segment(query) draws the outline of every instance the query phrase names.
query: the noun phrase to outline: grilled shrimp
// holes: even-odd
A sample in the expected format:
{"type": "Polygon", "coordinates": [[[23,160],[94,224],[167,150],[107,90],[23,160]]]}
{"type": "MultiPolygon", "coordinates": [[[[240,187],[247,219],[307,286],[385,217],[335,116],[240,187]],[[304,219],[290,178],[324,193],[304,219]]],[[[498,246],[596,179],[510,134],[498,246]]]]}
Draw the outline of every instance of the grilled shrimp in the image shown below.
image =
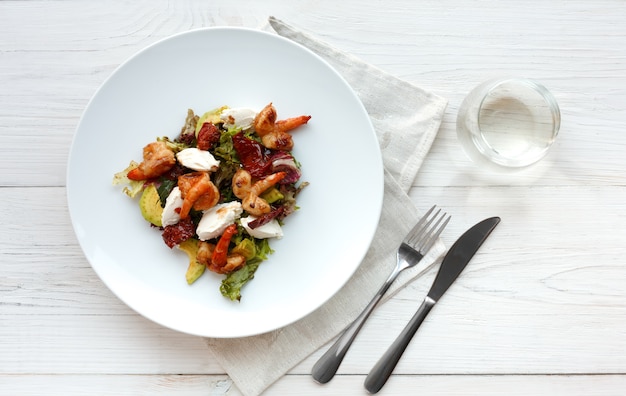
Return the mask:
{"type": "Polygon", "coordinates": [[[276,131],[268,134],[261,137],[261,141],[264,146],[271,149],[281,150],[285,151],[289,151],[293,149],[293,138],[289,133],[282,131],[276,131]]]}
{"type": "Polygon", "coordinates": [[[152,142],[144,147],[143,152],[143,160],[138,166],[138,167],[128,172],[127,177],[131,180],[139,181],[160,176],[172,169],[176,162],[174,152],[170,150],[164,142],[152,142]]]}
{"type": "Polygon", "coordinates": [[[244,256],[236,253],[228,256],[228,249],[230,241],[237,231],[237,227],[234,223],[226,229],[218,241],[217,245],[202,241],[199,242],[196,259],[201,263],[207,266],[208,269],[219,274],[227,274],[240,268],[245,264],[246,260],[244,256]]]}
{"type": "Polygon", "coordinates": [[[216,205],[219,200],[220,194],[216,186],[211,181],[208,172],[194,172],[179,176],[178,181],[178,186],[180,190],[183,201],[179,214],[181,219],[187,218],[191,209],[202,210],[208,209],[216,205]]]}
{"type": "Polygon", "coordinates": [[[196,254],[196,260],[202,264],[208,266],[211,262],[212,255],[215,248],[215,244],[203,241],[198,241],[198,250],[196,254]]]}
{"type": "Polygon", "coordinates": [[[203,194],[199,196],[192,206],[194,210],[201,211],[207,210],[215,206],[219,201],[220,197],[220,193],[218,188],[213,182],[209,181],[209,187],[207,191],[203,194]]]}
{"type": "Polygon", "coordinates": [[[237,170],[232,179],[232,188],[234,195],[238,198],[243,200],[249,195],[252,184],[252,178],[250,173],[241,168],[237,170]]]}
{"type": "Polygon", "coordinates": [[[271,208],[270,204],[259,196],[264,192],[276,184],[285,177],[286,173],[284,172],[277,172],[266,177],[266,178],[259,180],[252,184],[247,195],[242,200],[242,206],[245,211],[254,216],[261,216],[270,212],[271,208]]]}
{"type": "Polygon", "coordinates": [[[293,147],[293,140],[291,135],[287,132],[307,123],[312,116],[300,116],[282,120],[277,120],[277,113],[275,108],[271,102],[258,113],[253,122],[254,129],[261,138],[262,144],[267,148],[286,151],[290,151],[293,147]]]}

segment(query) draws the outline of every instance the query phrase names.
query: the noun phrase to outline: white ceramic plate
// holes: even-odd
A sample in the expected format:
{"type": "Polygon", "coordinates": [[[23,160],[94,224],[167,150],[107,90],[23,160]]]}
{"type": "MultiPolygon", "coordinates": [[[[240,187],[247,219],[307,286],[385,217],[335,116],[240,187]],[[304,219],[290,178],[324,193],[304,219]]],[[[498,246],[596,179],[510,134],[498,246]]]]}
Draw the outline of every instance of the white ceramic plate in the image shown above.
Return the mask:
{"type": "Polygon", "coordinates": [[[85,110],[75,135],[68,163],[67,195],[72,222],[81,247],[98,276],[122,300],[137,312],[162,325],[179,331],[202,336],[226,338],[254,335],[280,328],[306,316],[332,297],[350,278],[361,262],[373,238],[382,206],[383,186],[382,160],[377,140],[366,111],[347,83],[323,60],[302,46],[270,33],[240,28],[206,28],[175,35],[146,48],[121,65],[99,89],[85,110]],[[125,168],[131,159],[141,161],[141,148],[159,136],[177,137],[189,107],[200,113],[221,106],[260,108],[273,101],[280,119],[308,113],[312,118],[308,125],[294,131],[294,155],[302,165],[303,180],[311,183],[298,198],[299,211],[286,219],[283,239],[270,242],[275,253],[259,267],[254,279],[243,288],[241,302],[233,302],[221,296],[219,286],[223,276],[207,272],[190,287],[184,277],[188,261],[186,255],[177,249],[170,250],[163,242],[159,231],[143,220],[137,202],[124,195],[120,186],[111,186],[113,174],[125,168]]]}

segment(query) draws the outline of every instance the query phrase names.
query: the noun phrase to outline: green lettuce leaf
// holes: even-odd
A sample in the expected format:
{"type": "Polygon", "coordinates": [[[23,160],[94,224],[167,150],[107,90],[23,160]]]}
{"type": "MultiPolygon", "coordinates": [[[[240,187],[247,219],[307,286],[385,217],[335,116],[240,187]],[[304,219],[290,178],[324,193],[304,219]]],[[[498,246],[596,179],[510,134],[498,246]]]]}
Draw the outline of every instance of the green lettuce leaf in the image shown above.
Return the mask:
{"type": "Polygon", "coordinates": [[[240,301],[241,297],[241,289],[246,283],[254,278],[254,274],[260,265],[261,261],[253,259],[247,262],[246,265],[238,270],[231,273],[223,280],[220,287],[220,291],[223,296],[228,298],[233,301],[240,301]]]}
{"type": "Polygon", "coordinates": [[[125,184],[123,191],[125,194],[131,198],[133,198],[143,191],[144,187],[144,181],[136,181],[128,179],[127,175],[131,170],[136,168],[139,164],[135,161],[131,161],[128,167],[122,171],[115,173],[112,182],[113,185],[125,184]]]}
{"type": "Polygon", "coordinates": [[[254,275],[259,266],[273,251],[270,247],[269,243],[267,239],[255,239],[256,249],[256,256],[253,258],[247,261],[246,265],[238,270],[231,273],[223,280],[220,287],[220,291],[223,296],[228,298],[233,301],[241,301],[241,290],[245,284],[254,278],[254,275]]]}
{"type": "Polygon", "coordinates": [[[227,106],[223,106],[218,108],[211,110],[203,114],[197,121],[195,127],[195,136],[197,137],[199,132],[203,125],[203,124],[208,122],[216,125],[222,123],[220,116],[221,112],[229,107],[227,106]]]}

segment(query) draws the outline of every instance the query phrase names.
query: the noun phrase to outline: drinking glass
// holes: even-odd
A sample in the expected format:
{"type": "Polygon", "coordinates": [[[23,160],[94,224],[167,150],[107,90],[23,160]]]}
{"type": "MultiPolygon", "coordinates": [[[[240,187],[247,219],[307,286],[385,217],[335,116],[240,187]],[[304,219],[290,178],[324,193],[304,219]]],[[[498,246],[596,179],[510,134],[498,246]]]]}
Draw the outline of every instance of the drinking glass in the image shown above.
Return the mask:
{"type": "Polygon", "coordinates": [[[461,104],[457,117],[457,135],[463,148],[470,158],[479,164],[496,170],[515,169],[523,168],[535,163],[545,156],[558,135],[560,124],[560,110],[555,98],[545,87],[533,80],[525,78],[499,78],[484,82],[471,91],[461,104]]]}

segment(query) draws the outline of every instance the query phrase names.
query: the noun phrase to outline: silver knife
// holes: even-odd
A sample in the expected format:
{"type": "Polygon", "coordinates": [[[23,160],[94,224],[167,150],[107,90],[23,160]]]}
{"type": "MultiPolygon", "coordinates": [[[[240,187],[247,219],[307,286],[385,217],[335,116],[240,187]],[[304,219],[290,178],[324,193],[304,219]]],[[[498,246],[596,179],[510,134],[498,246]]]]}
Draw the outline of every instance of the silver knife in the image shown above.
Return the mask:
{"type": "Polygon", "coordinates": [[[460,274],[485,240],[500,221],[500,217],[493,217],[484,220],[473,226],[460,237],[452,246],[444,258],[431,288],[418,310],[394,342],[369,373],[364,384],[368,392],[377,393],[385,384],[417,330],[431,309],[460,274]]]}

